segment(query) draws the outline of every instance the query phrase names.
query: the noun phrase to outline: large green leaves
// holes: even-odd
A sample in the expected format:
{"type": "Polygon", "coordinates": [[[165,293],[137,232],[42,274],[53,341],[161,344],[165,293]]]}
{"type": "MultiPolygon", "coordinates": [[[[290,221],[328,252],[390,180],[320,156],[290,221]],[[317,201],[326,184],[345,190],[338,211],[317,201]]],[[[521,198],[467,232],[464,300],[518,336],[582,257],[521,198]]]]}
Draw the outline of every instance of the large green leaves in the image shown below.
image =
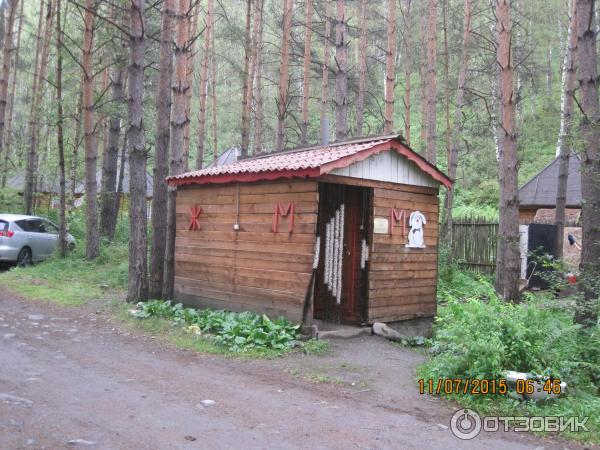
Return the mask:
{"type": "Polygon", "coordinates": [[[293,324],[283,317],[272,320],[268,316],[247,312],[237,313],[219,310],[184,308],[180,303],[174,305],[167,301],[152,301],[139,303],[136,310],[131,313],[135,316],[141,318],[156,317],[171,320],[177,324],[185,326],[191,331],[198,333],[210,334],[215,341],[225,346],[231,351],[242,351],[254,348],[285,350],[293,346],[297,338],[299,326],[293,324]]]}

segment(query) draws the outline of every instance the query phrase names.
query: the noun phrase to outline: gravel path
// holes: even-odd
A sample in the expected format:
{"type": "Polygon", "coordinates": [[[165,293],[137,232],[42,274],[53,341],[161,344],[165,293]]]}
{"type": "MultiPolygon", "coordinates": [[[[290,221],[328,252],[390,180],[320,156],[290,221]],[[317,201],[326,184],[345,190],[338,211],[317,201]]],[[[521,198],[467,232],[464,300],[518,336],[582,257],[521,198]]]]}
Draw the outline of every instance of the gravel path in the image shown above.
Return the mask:
{"type": "Polygon", "coordinates": [[[0,285],[0,448],[191,449],[241,448],[438,449],[468,448],[472,449],[581,448],[576,444],[513,433],[484,434],[471,441],[460,441],[447,429],[453,409],[436,399],[419,396],[413,378],[414,368],[423,356],[374,337],[367,337],[335,342],[331,356],[292,356],[275,360],[250,361],[203,355],[176,349],[153,338],[127,329],[93,306],[66,308],[16,297],[0,285]]]}

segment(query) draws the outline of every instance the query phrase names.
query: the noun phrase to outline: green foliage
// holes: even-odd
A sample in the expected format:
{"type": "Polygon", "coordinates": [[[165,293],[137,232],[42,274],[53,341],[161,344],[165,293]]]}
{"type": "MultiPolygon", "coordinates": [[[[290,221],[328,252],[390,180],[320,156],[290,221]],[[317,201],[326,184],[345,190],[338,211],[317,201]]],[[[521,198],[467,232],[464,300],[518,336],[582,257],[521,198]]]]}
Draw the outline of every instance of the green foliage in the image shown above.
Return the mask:
{"type": "Polygon", "coordinates": [[[4,188],[0,190],[0,213],[11,213],[15,214],[22,213],[24,209],[24,204],[22,195],[19,195],[18,190],[8,188],[4,188]]]}
{"type": "MultiPolygon", "coordinates": [[[[464,188],[459,185],[455,186],[455,193],[453,209],[453,216],[455,220],[466,219],[464,218],[475,217],[484,218],[490,220],[498,220],[498,205],[499,187],[496,179],[484,179],[477,182],[476,186],[464,188]]],[[[480,174],[473,174],[474,178],[480,174]]]]}
{"type": "Polygon", "coordinates": [[[440,273],[440,297],[448,301],[447,306],[440,307],[434,328],[434,337],[429,341],[431,358],[417,370],[419,378],[436,380],[450,378],[470,379],[474,378],[499,379],[507,369],[557,377],[568,384],[569,394],[550,403],[539,404],[518,401],[507,396],[460,396],[460,403],[486,414],[588,416],[596,431],[589,435],[571,436],[576,439],[600,441],[600,399],[597,395],[600,391],[600,326],[584,329],[573,323],[573,309],[559,306],[551,295],[524,295],[521,304],[505,303],[498,299],[488,281],[474,274],[451,268],[440,273]]]}
{"type": "Polygon", "coordinates": [[[436,334],[431,350],[434,356],[427,365],[429,375],[436,378],[450,376],[469,378],[500,377],[505,370],[513,370],[558,376],[562,380],[573,381],[575,376],[582,375],[578,372],[579,364],[571,359],[583,351],[579,327],[572,324],[571,315],[561,310],[550,308],[534,299],[518,304],[505,303],[494,297],[487,303],[474,299],[463,301],[450,300],[447,307],[441,309],[440,314],[436,321],[436,334]]]}
{"type": "Polygon", "coordinates": [[[461,269],[459,262],[450,259],[450,249],[446,246],[440,246],[439,250],[438,267],[438,301],[448,301],[454,299],[468,299],[473,298],[486,300],[495,297],[495,291],[490,277],[481,274],[477,272],[461,269]]]}
{"type": "Polygon", "coordinates": [[[237,313],[219,310],[184,308],[181,304],[172,305],[171,302],[158,300],[138,303],[137,308],[132,314],[139,318],[157,317],[170,320],[177,324],[186,326],[188,331],[201,335],[211,334],[214,341],[234,352],[240,352],[258,348],[286,351],[295,345],[299,326],[294,325],[284,318],[272,320],[265,315],[260,315],[249,312],[237,313]]]}

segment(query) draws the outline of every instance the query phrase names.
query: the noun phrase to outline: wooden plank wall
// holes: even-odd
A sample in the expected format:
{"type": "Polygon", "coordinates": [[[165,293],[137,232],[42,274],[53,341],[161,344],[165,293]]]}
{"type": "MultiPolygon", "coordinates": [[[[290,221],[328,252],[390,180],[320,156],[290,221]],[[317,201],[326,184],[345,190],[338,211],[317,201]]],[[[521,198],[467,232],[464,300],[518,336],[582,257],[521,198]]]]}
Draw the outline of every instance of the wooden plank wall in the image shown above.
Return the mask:
{"type": "Polygon", "coordinates": [[[434,316],[436,311],[438,230],[438,188],[385,184],[385,187],[374,187],[373,200],[373,216],[390,220],[390,209],[405,210],[406,234],[409,230],[408,217],[412,211],[419,210],[425,215],[427,221],[424,231],[426,249],[410,249],[405,247],[407,237],[401,224],[395,222],[393,235],[387,234],[373,234],[369,267],[369,303],[368,314],[370,323],[379,321],[386,322],[434,316]]]}
{"type": "Polygon", "coordinates": [[[232,230],[236,220],[237,184],[178,187],[175,267],[175,298],[191,305],[239,311],[248,310],[266,313],[271,316],[284,315],[293,320],[301,319],[304,298],[309,284],[312,269],[318,206],[318,185],[316,181],[288,181],[247,183],[239,185],[239,232],[232,230]],[[273,213],[278,202],[286,206],[293,201],[295,208],[294,228],[292,233],[288,233],[289,218],[281,218],[278,233],[271,233],[273,213]],[[200,230],[189,231],[189,208],[195,205],[203,208],[199,220],[200,230]]]}

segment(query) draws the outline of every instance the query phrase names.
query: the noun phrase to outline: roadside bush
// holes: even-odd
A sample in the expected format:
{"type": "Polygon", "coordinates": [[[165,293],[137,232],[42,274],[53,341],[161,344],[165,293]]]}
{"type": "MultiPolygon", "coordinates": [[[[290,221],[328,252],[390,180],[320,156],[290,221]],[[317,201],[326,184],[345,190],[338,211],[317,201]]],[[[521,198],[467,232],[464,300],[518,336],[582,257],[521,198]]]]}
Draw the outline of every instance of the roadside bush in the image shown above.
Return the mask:
{"type": "Polygon", "coordinates": [[[219,310],[184,308],[181,304],[172,305],[171,302],[158,300],[138,303],[137,308],[132,314],[139,318],[155,317],[170,320],[179,325],[185,326],[188,331],[201,335],[208,334],[218,343],[226,347],[231,351],[238,352],[258,348],[284,351],[294,346],[298,335],[299,326],[293,324],[283,317],[272,321],[265,315],[260,315],[249,312],[236,313],[227,311],[219,310]]]}
{"type": "Polygon", "coordinates": [[[600,326],[584,329],[573,323],[573,312],[571,308],[559,308],[551,297],[528,294],[520,304],[505,303],[494,296],[487,302],[476,298],[464,299],[449,298],[447,306],[439,307],[439,313],[434,326],[434,337],[429,341],[431,358],[418,369],[418,377],[425,379],[503,379],[505,371],[512,370],[551,376],[567,382],[568,388],[567,395],[550,402],[519,401],[509,396],[486,396],[456,395],[461,405],[473,408],[483,414],[565,416],[590,417],[588,427],[592,433],[572,435],[573,439],[600,442],[600,326]]]}
{"type": "Polygon", "coordinates": [[[490,277],[472,271],[468,271],[461,268],[459,262],[451,260],[449,246],[440,246],[438,261],[438,289],[437,293],[438,301],[446,302],[454,299],[458,300],[473,299],[487,300],[496,296],[492,281],[490,277]]]}
{"type": "Polygon", "coordinates": [[[446,308],[441,308],[435,327],[435,337],[431,345],[432,358],[427,364],[426,371],[429,376],[435,378],[455,377],[472,378],[500,377],[505,370],[514,370],[555,376],[568,381],[574,381],[573,377],[581,371],[578,355],[583,355],[590,339],[598,339],[597,331],[583,334],[579,326],[573,324],[571,314],[542,304],[536,299],[530,297],[520,304],[505,303],[494,297],[486,303],[474,298],[466,301],[450,300],[446,308]]]}

